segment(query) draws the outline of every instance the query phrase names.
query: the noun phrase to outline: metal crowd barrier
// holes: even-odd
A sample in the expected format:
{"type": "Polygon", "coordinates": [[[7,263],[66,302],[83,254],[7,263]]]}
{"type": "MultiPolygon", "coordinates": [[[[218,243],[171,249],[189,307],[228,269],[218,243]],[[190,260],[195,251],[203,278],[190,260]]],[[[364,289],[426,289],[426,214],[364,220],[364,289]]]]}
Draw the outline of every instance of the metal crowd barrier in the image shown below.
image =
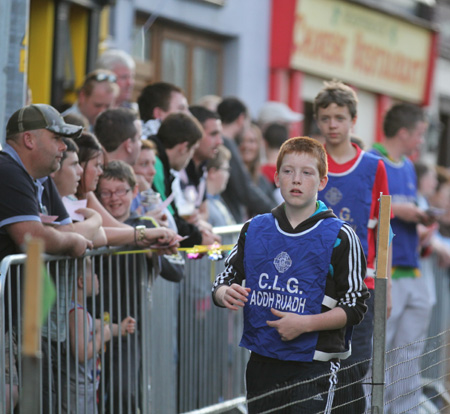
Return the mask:
{"type": "MultiPolygon", "coordinates": [[[[237,346],[242,330],[242,314],[214,307],[210,291],[214,276],[223,269],[224,261],[212,261],[206,256],[197,260],[185,259],[185,277],[181,283],[170,282],[149,271],[146,254],[115,249],[100,249],[89,253],[81,260],[44,256],[45,267],[56,285],[56,301],[43,324],[41,345],[42,355],[39,372],[33,382],[39,389],[40,400],[35,402],[39,413],[175,413],[193,410],[244,396],[244,374],[248,353],[237,346]],[[128,315],[136,320],[137,332],[106,341],[106,329],[114,330],[112,324],[123,320],[128,315]],[[89,354],[90,319],[87,311],[96,319],[91,335],[99,337],[98,360],[83,364],[83,354],[89,354]],[[69,317],[72,295],[80,285],[76,275],[81,275],[82,288],[81,313],[75,312],[69,317]],[[89,276],[91,269],[98,277],[100,293],[93,298],[89,297],[89,276]],[[74,326],[72,336],[69,328],[71,318],[74,326]],[[95,397],[88,399],[89,394],[95,397]]],[[[0,391],[0,413],[10,413],[8,401],[27,397],[22,392],[24,384],[21,340],[22,334],[22,297],[25,255],[15,255],[6,257],[0,265],[0,391]]],[[[223,244],[235,243],[239,228],[233,228],[231,233],[223,232],[223,244]]],[[[19,401],[14,412],[21,412],[19,401]]]]}
{"type": "MultiPolygon", "coordinates": [[[[33,380],[39,389],[40,399],[35,403],[39,413],[95,413],[98,406],[98,413],[217,413],[231,410],[245,412],[245,393],[244,376],[248,353],[238,345],[242,329],[242,312],[232,312],[213,306],[210,290],[214,276],[223,269],[224,261],[211,261],[206,256],[197,260],[185,259],[185,278],[179,283],[170,282],[149,272],[146,254],[115,249],[102,249],[88,253],[81,262],[71,259],[45,256],[45,267],[55,282],[57,292],[56,304],[49,313],[42,329],[42,358],[38,375],[33,380]],[[82,274],[84,282],[91,266],[99,277],[99,293],[93,301],[89,296],[84,284],[81,305],[99,320],[96,332],[100,332],[99,361],[102,368],[79,370],[81,355],[89,350],[86,339],[75,351],[70,347],[69,322],[69,309],[72,293],[77,287],[76,273],[82,274]],[[130,314],[137,320],[137,333],[106,342],[103,334],[106,325],[121,320],[130,314]],[[98,370],[99,380],[95,398],[88,401],[84,396],[85,384],[92,384],[98,370]]],[[[0,264],[0,391],[0,414],[10,412],[7,401],[28,397],[22,393],[24,383],[21,338],[22,301],[20,293],[23,288],[25,254],[6,257],[0,264]],[[13,371],[7,367],[15,367],[18,376],[10,375],[13,371]]],[[[421,356],[422,384],[417,392],[422,392],[425,400],[421,405],[421,412],[429,412],[450,405],[450,397],[446,389],[449,379],[449,349],[450,305],[448,300],[450,289],[448,269],[442,269],[433,258],[433,270],[437,296],[425,349],[421,356]]],[[[89,335],[87,312],[82,312],[80,317],[74,318],[80,329],[72,342],[76,343],[89,335]]],[[[234,244],[239,230],[235,228],[228,233],[222,229],[223,244],[234,244]]],[[[367,387],[367,413],[371,406],[370,385],[373,379],[369,376],[362,381],[367,387]]],[[[20,413],[20,402],[15,411],[20,413]]]]}

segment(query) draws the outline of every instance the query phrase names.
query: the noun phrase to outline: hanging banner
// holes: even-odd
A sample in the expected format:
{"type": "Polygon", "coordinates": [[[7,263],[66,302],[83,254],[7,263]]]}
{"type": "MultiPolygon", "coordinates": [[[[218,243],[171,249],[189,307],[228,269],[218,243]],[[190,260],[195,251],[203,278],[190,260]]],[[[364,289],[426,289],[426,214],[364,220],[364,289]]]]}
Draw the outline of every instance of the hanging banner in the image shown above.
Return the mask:
{"type": "Polygon", "coordinates": [[[291,58],[291,67],[296,69],[330,78],[336,78],[356,86],[409,101],[420,103],[424,98],[430,61],[430,52],[432,41],[432,31],[389,15],[363,7],[336,0],[297,0],[294,30],[294,48],[291,58]]]}

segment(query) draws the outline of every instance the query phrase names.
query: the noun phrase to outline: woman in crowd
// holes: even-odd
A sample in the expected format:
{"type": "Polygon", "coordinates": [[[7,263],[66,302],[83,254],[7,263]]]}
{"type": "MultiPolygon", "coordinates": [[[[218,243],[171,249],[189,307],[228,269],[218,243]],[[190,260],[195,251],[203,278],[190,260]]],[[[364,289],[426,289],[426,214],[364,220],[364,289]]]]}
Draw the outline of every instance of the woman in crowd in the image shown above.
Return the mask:
{"type": "MultiPolygon", "coordinates": [[[[273,186],[261,172],[261,149],[263,145],[263,140],[261,130],[257,125],[252,123],[250,127],[246,128],[242,134],[237,137],[237,141],[241,153],[242,159],[248,170],[254,183],[266,194],[270,197],[274,205],[276,204],[274,197],[274,190],[273,186]]],[[[248,214],[249,217],[253,217],[256,213],[249,209],[248,214]]]]}

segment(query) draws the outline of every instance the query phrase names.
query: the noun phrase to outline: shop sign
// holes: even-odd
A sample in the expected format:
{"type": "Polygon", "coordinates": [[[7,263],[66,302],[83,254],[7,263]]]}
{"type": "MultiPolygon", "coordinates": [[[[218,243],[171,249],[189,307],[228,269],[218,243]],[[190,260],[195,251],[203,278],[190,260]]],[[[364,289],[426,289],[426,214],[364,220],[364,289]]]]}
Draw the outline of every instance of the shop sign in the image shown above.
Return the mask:
{"type": "Polygon", "coordinates": [[[356,86],[402,99],[419,103],[423,100],[426,87],[432,37],[432,33],[424,28],[381,12],[336,0],[297,0],[294,30],[294,48],[291,58],[291,67],[327,78],[337,78],[356,86]]]}

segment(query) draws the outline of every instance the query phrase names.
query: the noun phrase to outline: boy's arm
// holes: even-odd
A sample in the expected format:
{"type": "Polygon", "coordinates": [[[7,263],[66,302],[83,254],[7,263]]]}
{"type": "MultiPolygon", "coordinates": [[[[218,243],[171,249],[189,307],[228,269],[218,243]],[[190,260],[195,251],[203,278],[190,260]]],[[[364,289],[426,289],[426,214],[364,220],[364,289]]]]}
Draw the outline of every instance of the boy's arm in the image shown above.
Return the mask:
{"type": "Polygon", "coordinates": [[[112,335],[117,337],[118,336],[125,336],[129,333],[131,334],[135,332],[135,323],[136,325],[135,319],[129,316],[122,321],[120,325],[116,323],[112,323],[112,335]]]}
{"type": "Polygon", "coordinates": [[[224,285],[219,286],[213,295],[215,302],[218,306],[225,307],[231,310],[238,310],[238,307],[243,307],[248,300],[247,298],[251,288],[245,288],[238,284],[234,283],[230,286],[224,285]]]}
{"type": "Polygon", "coordinates": [[[428,214],[422,209],[411,202],[397,202],[399,203],[392,202],[392,208],[394,216],[399,219],[407,222],[420,223],[427,223],[429,219],[428,214]]]}
{"type": "MultiPolygon", "coordinates": [[[[77,309],[69,313],[69,327],[71,351],[75,358],[78,353],[78,361],[83,363],[92,358],[100,351],[102,346],[101,335],[101,323],[99,319],[95,319],[95,334],[92,340],[87,343],[87,354],[85,354],[85,338],[84,309],[77,309]],[[75,312],[77,312],[77,320],[75,325],[75,312]]],[[[103,334],[104,342],[111,340],[111,332],[108,324],[104,324],[104,330],[103,334]]]]}
{"type": "Polygon", "coordinates": [[[246,222],[241,230],[238,241],[231,251],[225,262],[225,267],[224,271],[218,274],[212,288],[212,295],[214,303],[218,306],[235,310],[239,309],[235,305],[242,307],[245,298],[249,291],[241,286],[242,283],[245,278],[244,259],[245,235],[250,222],[246,222]]]}
{"type": "Polygon", "coordinates": [[[290,312],[282,312],[271,307],[271,312],[280,319],[273,321],[267,321],[267,325],[276,329],[280,336],[282,341],[288,341],[294,339],[304,333],[327,330],[333,330],[345,327],[348,319],[345,312],[342,308],[337,307],[321,314],[311,315],[300,315],[290,312]]]}
{"type": "Polygon", "coordinates": [[[336,298],[338,302],[337,307],[342,308],[345,312],[347,316],[347,326],[352,326],[360,323],[367,308],[364,301],[370,297],[367,287],[364,282],[364,278],[366,274],[366,261],[364,253],[358,237],[348,224],[344,224],[339,233],[340,244],[334,248],[331,261],[334,272],[333,279],[335,283],[335,292],[329,292],[328,295],[336,298]]]}

